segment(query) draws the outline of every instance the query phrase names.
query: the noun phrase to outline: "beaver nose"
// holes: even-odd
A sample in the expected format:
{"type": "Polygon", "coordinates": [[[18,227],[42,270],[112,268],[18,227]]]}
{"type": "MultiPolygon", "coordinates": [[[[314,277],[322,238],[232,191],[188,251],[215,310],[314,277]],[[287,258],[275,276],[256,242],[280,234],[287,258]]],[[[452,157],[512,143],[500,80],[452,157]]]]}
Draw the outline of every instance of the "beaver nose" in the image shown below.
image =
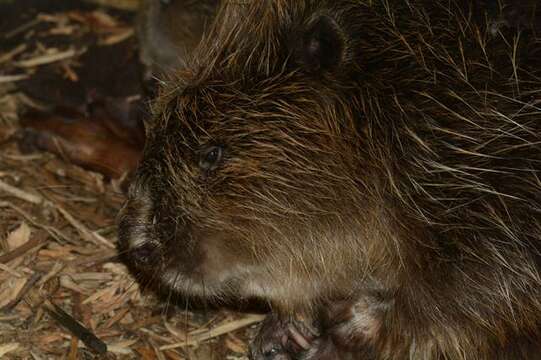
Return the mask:
{"type": "Polygon", "coordinates": [[[132,262],[134,262],[136,266],[141,267],[148,267],[158,263],[160,258],[161,258],[158,246],[152,242],[147,242],[140,245],[129,250],[129,256],[132,262]]]}
{"type": "Polygon", "coordinates": [[[152,258],[157,256],[158,250],[157,244],[152,241],[152,228],[153,228],[151,216],[152,208],[152,201],[149,193],[142,184],[131,183],[128,198],[120,211],[117,219],[118,227],[118,247],[119,253],[124,260],[142,265],[144,265],[152,262],[152,258]]]}

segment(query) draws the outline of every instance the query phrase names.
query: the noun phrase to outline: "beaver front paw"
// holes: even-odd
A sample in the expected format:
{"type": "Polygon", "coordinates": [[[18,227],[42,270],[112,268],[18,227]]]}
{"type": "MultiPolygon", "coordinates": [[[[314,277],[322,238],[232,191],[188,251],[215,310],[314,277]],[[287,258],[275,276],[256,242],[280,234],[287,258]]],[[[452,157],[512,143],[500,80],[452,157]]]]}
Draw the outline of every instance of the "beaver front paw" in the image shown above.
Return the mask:
{"type": "Polygon", "coordinates": [[[354,301],[335,301],[328,304],[322,311],[320,320],[323,331],[321,335],[310,343],[310,347],[294,359],[298,360],[348,360],[359,359],[368,360],[377,358],[374,343],[376,338],[380,335],[382,303],[371,296],[364,296],[354,301]]]}
{"type": "Polygon", "coordinates": [[[312,348],[312,343],[317,335],[317,330],[310,324],[300,319],[284,319],[275,314],[270,314],[261,325],[258,334],[252,343],[250,349],[250,359],[255,360],[288,360],[301,359],[303,355],[312,348]]]}

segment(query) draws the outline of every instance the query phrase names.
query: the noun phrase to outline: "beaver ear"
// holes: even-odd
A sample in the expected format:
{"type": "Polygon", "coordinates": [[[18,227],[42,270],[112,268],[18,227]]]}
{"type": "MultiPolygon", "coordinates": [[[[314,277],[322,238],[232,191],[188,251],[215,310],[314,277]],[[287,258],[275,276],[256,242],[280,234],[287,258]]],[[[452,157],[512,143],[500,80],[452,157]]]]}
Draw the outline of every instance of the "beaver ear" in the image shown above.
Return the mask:
{"type": "Polygon", "coordinates": [[[344,56],[345,43],[343,33],[338,23],[333,19],[325,15],[318,17],[309,23],[302,35],[295,43],[295,56],[298,62],[309,71],[314,72],[324,72],[331,71],[339,67],[344,56]]]}

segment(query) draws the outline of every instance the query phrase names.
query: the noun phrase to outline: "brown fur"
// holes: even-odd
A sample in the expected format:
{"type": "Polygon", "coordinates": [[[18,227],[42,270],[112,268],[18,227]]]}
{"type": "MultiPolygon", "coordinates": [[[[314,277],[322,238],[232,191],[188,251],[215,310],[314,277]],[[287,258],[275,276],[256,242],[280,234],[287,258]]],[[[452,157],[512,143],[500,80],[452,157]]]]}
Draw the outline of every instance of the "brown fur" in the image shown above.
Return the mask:
{"type": "Polygon", "coordinates": [[[203,42],[187,69],[161,91],[154,118],[148,122],[146,149],[120,223],[121,251],[128,251],[127,262],[136,274],[145,274],[170,290],[211,299],[257,297],[268,299],[280,313],[304,312],[318,314],[324,333],[311,350],[299,356],[305,359],[358,359],[534,359],[541,351],[541,180],[541,89],[538,41],[531,32],[508,26],[493,27],[490,19],[501,15],[504,3],[489,12],[482,2],[456,1],[267,0],[225,3],[211,32],[203,42]],[[322,15],[331,19],[341,45],[338,58],[315,67],[303,51],[303,36],[322,15]],[[210,144],[223,146],[223,158],[216,170],[202,170],[200,155],[210,144]],[[329,304],[348,303],[334,310],[329,304]]]}

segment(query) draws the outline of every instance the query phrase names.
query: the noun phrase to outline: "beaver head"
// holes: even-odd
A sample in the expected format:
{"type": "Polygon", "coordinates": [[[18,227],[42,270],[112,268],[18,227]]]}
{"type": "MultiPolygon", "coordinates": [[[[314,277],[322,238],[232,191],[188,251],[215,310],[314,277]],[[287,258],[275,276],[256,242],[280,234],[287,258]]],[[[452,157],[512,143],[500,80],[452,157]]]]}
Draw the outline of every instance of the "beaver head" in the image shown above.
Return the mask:
{"type": "Polygon", "coordinates": [[[536,83],[521,80],[532,75],[526,64],[535,57],[508,38],[504,28],[497,36],[486,30],[485,14],[467,1],[419,2],[416,7],[404,1],[267,0],[263,1],[227,1],[222,7],[213,28],[193,56],[192,62],[161,90],[152,119],[148,120],[146,148],[120,219],[120,247],[133,271],[169,289],[185,294],[217,299],[232,297],[261,297],[286,306],[304,306],[325,298],[348,296],[365,285],[397,290],[404,284],[430,283],[442,293],[465,282],[476,282],[476,291],[494,291],[489,282],[520,272],[533,281],[537,273],[524,259],[540,227],[541,187],[537,174],[541,153],[538,145],[541,123],[533,120],[536,83]],[[481,271],[497,267],[503,271],[481,271]]]}

